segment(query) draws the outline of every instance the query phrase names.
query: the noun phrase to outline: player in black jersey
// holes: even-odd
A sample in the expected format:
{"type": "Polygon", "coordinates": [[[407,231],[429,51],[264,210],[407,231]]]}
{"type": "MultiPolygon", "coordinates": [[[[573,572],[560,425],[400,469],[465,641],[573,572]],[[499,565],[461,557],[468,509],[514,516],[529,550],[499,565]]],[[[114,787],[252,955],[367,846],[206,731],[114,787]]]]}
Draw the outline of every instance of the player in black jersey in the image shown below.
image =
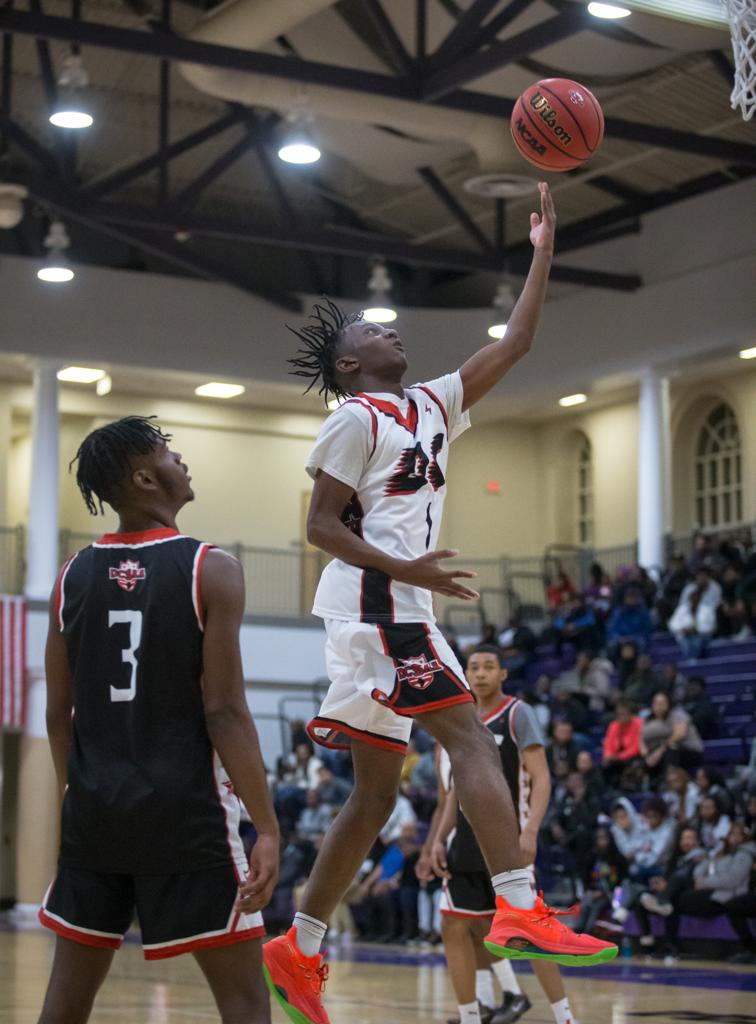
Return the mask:
{"type": "MultiPolygon", "coordinates": [[[[512,1024],[532,1006],[521,989],[507,960],[497,960],[492,964],[506,997],[499,1011],[492,1009],[494,1002],[489,966],[491,959],[482,942],[496,908],[495,896],[475,834],[457,801],[449,759],[442,751],[439,762],[442,809],[435,819],[419,868],[421,876],[430,869],[444,879],[444,897],[441,906],[445,952],[463,1024],[512,1024]]],[[[503,774],[511,792],[518,819],[522,860],[535,884],[534,865],[538,832],[551,796],[550,775],[540,728],[530,706],[501,692],[506,676],[499,648],[482,644],[468,657],[467,678],[476,697],[479,717],[496,739],[503,774]]],[[[549,1001],[556,1024],[575,1024],[557,964],[535,959],[531,965],[549,1001]]]]}
{"type": "Polygon", "coordinates": [[[271,1010],[261,971],[262,908],[269,901],[278,871],[278,830],[255,729],[245,699],[239,640],[245,595],[241,566],[228,554],[178,532],[176,513],[194,497],[182,456],[168,447],[169,437],[147,418],[131,417],[93,431],[78,449],[77,483],[93,515],[107,502],[119,515],[119,529],[68,559],[52,594],[46,657],[48,731],[62,803],[59,868],[40,909],[40,921],[57,933],[55,959],[39,1024],[84,1023],[133,917],[138,913],[145,958],[157,960],[191,951],[209,982],[223,1021],[268,1024],[271,1010]],[[259,835],[248,863],[237,831],[241,798],[259,835]]]}

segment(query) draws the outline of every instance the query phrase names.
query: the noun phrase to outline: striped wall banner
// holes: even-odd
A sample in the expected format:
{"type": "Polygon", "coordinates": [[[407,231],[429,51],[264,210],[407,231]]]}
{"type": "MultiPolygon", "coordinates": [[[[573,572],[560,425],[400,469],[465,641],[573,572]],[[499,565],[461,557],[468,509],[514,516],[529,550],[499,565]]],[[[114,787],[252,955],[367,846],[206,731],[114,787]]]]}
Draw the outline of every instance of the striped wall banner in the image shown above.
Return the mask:
{"type": "Polygon", "coordinates": [[[27,610],[24,598],[14,596],[0,595],[0,728],[23,729],[26,723],[27,699],[26,676],[26,642],[27,610]]]}

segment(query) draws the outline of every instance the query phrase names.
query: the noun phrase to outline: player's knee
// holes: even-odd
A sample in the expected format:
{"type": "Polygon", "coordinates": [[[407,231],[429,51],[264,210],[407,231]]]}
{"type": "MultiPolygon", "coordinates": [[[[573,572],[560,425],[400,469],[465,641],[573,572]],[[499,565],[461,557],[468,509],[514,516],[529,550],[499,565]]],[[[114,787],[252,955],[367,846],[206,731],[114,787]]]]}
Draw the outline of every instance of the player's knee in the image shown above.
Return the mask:
{"type": "Polygon", "coordinates": [[[351,799],[355,805],[359,807],[360,817],[369,819],[371,823],[379,828],[386,822],[394,809],[398,792],[398,788],[393,782],[389,783],[379,779],[361,779],[357,781],[351,799]]]}
{"type": "Polygon", "coordinates": [[[445,942],[467,941],[469,933],[469,925],[466,919],[456,917],[446,913],[442,915],[442,935],[445,942]]]}
{"type": "Polygon", "coordinates": [[[498,764],[498,754],[495,740],[491,731],[482,724],[476,717],[472,722],[468,722],[464,727],[458,726],[452,729],[445,745],[454,769],[455,761],[463,757],[468,764],[471,758],[486,758],[491,759],[498,764]]]}

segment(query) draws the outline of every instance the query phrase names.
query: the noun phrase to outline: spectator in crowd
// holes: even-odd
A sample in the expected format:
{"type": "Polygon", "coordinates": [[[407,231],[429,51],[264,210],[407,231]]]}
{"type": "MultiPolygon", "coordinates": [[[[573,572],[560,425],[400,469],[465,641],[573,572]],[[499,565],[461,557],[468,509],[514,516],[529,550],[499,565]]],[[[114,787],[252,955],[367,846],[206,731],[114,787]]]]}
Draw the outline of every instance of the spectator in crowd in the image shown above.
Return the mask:
{"type": "Polygon", "coordinates": [[[379,835],[381,841],[386,848],[393,843],[397,843],[402,834],[410,834],[409,825],[416,831],[417,825],[417,817],[413,808],[407,797],[399,793],[394,808],[379,835]]]}
{"type": "Polygon", "coordinates": [[[680,765],[686,768],[698,767],[703,761],[703,743],[689,715],[680,708],[672,709],[668,696],[662,692],[657,692],[652,698],[650,715],[644,722],[641,729],[640,750],[648,773],[654,780],[671,765],[680,765]]]}
{"type": "Polygon", "coordinates": [[[744,825],[740,822],[734,822],[719,853],[698,863],[694,868],[692,885],[680,892],[673,901],[673,911],[665,920],[665,931],[668,943],[667,952],[672,955],[679,955],[677,940],[681,915],[687,915],[702,918],[713,918],[725,913],[734,926],[742,920],[741,908],[748,891],[749,881],[756,852],[753,842],[749,841],[744,825]]]}
{"type": "Polygon", "coordinates": [[[533,708],[542,730],[545,734],[549,732],[552,714],[551,707],[551,700],[552,678],[546,674],[541,674],[536,681],[531,695],[525,694],[523,696],[533,708]]]}
{"type": "MultiPolygon", "coordinates": [[[[355,901],[362,904],[367,923],[363,938],[368,941],[387,942],[392,941],[396,935],[398,903],[398,894],[405,874],[404,869],[408,859],[412,862],[412,873],[414,877],[414,860],[419,852],[415,822],[405,821],[396,836],[388,845],[381,859],[359,888],[358,894],[363,899],[355,901]]],[[[416,906],[418,886],[415,882],[413,889],[416,906]]]]}
{"type": "Polygon", "coordinates": [[[547,589],[547,600],[550,610],[556,612],[561,608],[565,599],[571,597],[576,594],[576,589],[566,573],[560,567],[555,577],[547,589]]]}
{"type": "Polygon", "coordinates": [[[406,788],[410,783],[414,769],[419,761],[420,757],[414,738],[410,737],[408,741],[401,773],[400,778],[400,785],[402,789],[406,788]]]}
{"type": "MultiPolygon", "coordinates": [[[[734,808],[732,795],[729,791],[721,774],[714,768],[703,766],[696,770],[695,781],[701,797],[708,796],[714,797],[719,805],[725,813],[731,814],[734,808]]],[[[756,821],[748,823],[749,829],[753,829],[756,821]]]]}
{"type": "Polygon", "coordinates": [[[347,801],[353,787],[346,780],[336,777],[331,770],[323,765],[318,771],[317,790],[321,803],[329,805],[333,808],[340,808],[347,801]]]}
{"type": "Polygon", "coordinates": [[[666,662],[661,666],[660,675],[660,682],[659,689],[666,693],[669,697],[673,705],[680,704],[685,698],[687,687],[688,679],[679,669],[676,662],[666,662]]]}
{"type": "Polygon", "coordinates": [[[502,661],[502,667],[506,669],[510,680],[516,680],[523,679],[525,669],[534,659],[536,655],[537,639],[533,631],[520,620],[519,616],[512,616],[509,621],[507,629],[502,632],[497,641],[503,652],[502,661]]]}
{"type": "Polygon", "coordinates": [[[612,589],[611,580],[599,563],[593,563],[590,568],[590,581],[583,592],[583,598],[585,605],[593,611],[597,622],[602,628],[610,612],[612,603],[612,589]]]}
{"type": "Polygon", "coordinates": [[[616,663],[619,687],[621,691],[628,678],[635,670],[637,662],[638,654],[635,644],[628,642],[621,645],[616,663]]]}
{"type": "Polygon", "coordinates": [[[562,672],[553,685],[551,692],[555,694],[563,691],[583,697],[591,711],[600,712],[605,711],[613,695],[611,680],[613,666],[608,659],[593,656],[588,650],[578,652],[574,667],[562,672]]]}
{"type": "Polygon", "coordinates": [[[641,947],[652,947],[654,943],[649,914],[656,914],[667,918],[673,911],[673,902],[680,893],[690,888],[693,883],[693,873],[696,866],[706,859],[706,852],[703,848],[696,827],[689,825],[680,828],[676,848],[664,873],[653,876],[649,879],[648,889],[640,894],[634,908],[641,930],[641,947]]]}
{"type": "Polygon", "coordinates": [[[708,795],[700,800],[696,822],[702,844],[709,854],[715,854],[720,851],[730,830],[731,820],[729,816],[724,813],[716,797],[708,795]]]}
{"type": "Polygon", "coordinates": [[[311,842],[317,847],[328,828],[333,818],[333,810],[330,805],[322,803],[317,789],[307,790],[306,799],[306,805],[299,817],[296,830],[300,837],[311,842]]]}
{"type": "Polygon", "coordinates": [[[651,656],[645,652],[638,655],[635,668],[626,678],[621,689],[623,697],[632,704],[636,711],[648,707],[653,696],[660,688],[660,680],[653,668],[651,656]]]}
{"type": "Polygon", "coordinates": [[[628,862],[628,874],[622,885],[622,893],[619,905],[614,908],[612,918],[623,925],[629,914],[629,910],[637,901],[641,892],[645,890],[651,878],[663,873],[674,841],[675,827],[674,821],[669,817],[666,803],[661,797],[653,796],[646,800],[642,809],[640,826],[632,842],[624,853],[628,862]]]}
{"type": "Polygon", "coordinates": [[[583,777],[587,793],[592,797],[595,798],[600,806],[605,792],[605,783],[600,769],[595,765],[592,753],[588,750],[581,750],[578,754],[576,764],[577,770],[583,777]]]}
{"type": "Polygon", "coordinates": [[[586,606],[579,595],[574,594],[564,598],[562,604],[553,619],[553,627],[557,652],[561,651],[562,645],[566,642],[571,643],[576,650],[594,652],[599,645],[599,632],[593,610],[586,606]]]}
{"type": "Polygon", "coordinates": [[[724,569],[721,580],[722,597],[720,606],[717,611],[717,632],[720,637],[735,637],[741,635],[746,624],[745,619],[745,606],[741,598],[741,574],[739,568],[733,564],[729,564],[724,569]]]}
{"type": "Polygon", "coordinates": [[[592,855],[585,863],[590,863],[590,867],[583,879],[584,885],[584,893],[581,899],[579,915],[574,928],[578,932],[590,934],[601,916],[611,909],[614,891],[627,874],[628,867],[627,862],[618,849],[610,829],[600,826],[596,831],[592,855]]]}
{"type": "Polygon", "coordinates": [[[642,723],[640,717],[636,715],[633,706],[622,697],[617,703],[615,718],[610,722],[604,739],[602,765],[607,781],[612,785],[634,790],[640,780],[632,769],[642,764],[640,752],[640,738],[642,723]],[[623,785],[623,775],[627,781],[623,785]]]}
{"type": "Polygon", "coordinates": [[[628,863],[633,858],[640,843],[643,829],[642,821],[630,800],[621,796],[612,806],[612,823],[610,830],[616,846],[618,850],[628,863]]]}
{"type": "Polygon", "coordinates": [[[475,646],[486,645],[498,647],[497,636],[498,631],[496,625],[492,623],[487,623],[483,625],[480,638],[478,642],[475,646]]]}
{"type": "Polygon", "coordinates": [[[668,806],[671,815],[680,824],[691,821],[696,815],[701,797],[698,787],[690,778],[687,772],[679,766],[672,766],[667,769],[665,780],[666,786],[663,797],[668,806]]]}
{"type": "Polygon", "coordinates": [[[739,591],[740,599],[743,605],[744,627],[736,637],[736,639],[745,639],[749,636],[756,633],[756,550],[749,555],[743,568],[739,591]]]}
{"type": "Polygon", "coordinates": [[[679,602],[680,596],[689,579],[688,572],[684,557],[680,555],[671,555],[667,561],[666,569],[661,579],[661,583],[655,605],[657,620],[657,626],[661,631],[665,631],[669,620],[679,602]]]}
{"type": "Polygon", "coordinates": [[[645,604],[642,591],[637,585],[627,586],[621,604],[614,608],[607,623],[607,649],[610,656],[615,659],[623,644],[633,643],[637,651],[645,651],[648,646],[653,626],[651,616],[645,604]]]}
{"type": "Polygon", "coordinates": [[[713,560],[714,554],[714,549],[710,538],[702,532],[699,531],[694,534],[692,544],[692,551],[687,563],[688,570],[691,575],[695,575],[700,568],[709,566],[713,560]]]}
{"type": "Polygon", "coordinates": [[[719,715],[706,690],[706,680],[700,676],[694,676],[689,678],[684,698],[681,704],[682,709],[689,715],[700,736],[704,739],[710,739],[717,736],[719,728],[719,715]]]}
{"type": "Polygon", "coordinates": [[[590,714],[588,708],[587,700],[581,696],[564,691],[559,691],[552,695],[552,714],[554,719],[565,719],[572,725],[574,737],[580,747],[590,743],[590,714]]]}
{"type": "Polygon", "coordinates": [[[566,778],[566,792],[564,797],[554,810],[548,827],[552,841],[568,850],[572,856],[578,877],[583,877],[590,868],[596,823],[600,808],[599,800],[587,791],[584,775],[577,771],[571,771],[566,778]]]}
{"type": "Polygon", "coordinates": [[[702,565],[696,572],[694,581],[686,585],[682,593],[676,609],[669,621],[669,629],[677,640],[685,660],[699,659],[705,656],[708,644],[716,629],[717,621],[717,611],[722,595],[721,587],[712,577],[710,569],[702,565]]]}
{"type": "Polygon", "coordinates": [[[314,755],[312,743],[309,739],[298,743],[291,753],[279,759],[277,771],[278,779],[274,795],[274,803],[278,817],[288,829],[293,829],[306,803],[306,795],[309,790],[317,788],[319,771],[322,767],[322,761],[314,755]]]}
{"type": "Polygon", "coordinates": [[[577,758],[580,748],[574,738],[572,723],[564,718],[553,722],[551,740],[547,747],[547,759],[552,776],[557,775],[557,766],[561,764],[566,765],[570,772],[575,771],[577,764],[577,758]]]}

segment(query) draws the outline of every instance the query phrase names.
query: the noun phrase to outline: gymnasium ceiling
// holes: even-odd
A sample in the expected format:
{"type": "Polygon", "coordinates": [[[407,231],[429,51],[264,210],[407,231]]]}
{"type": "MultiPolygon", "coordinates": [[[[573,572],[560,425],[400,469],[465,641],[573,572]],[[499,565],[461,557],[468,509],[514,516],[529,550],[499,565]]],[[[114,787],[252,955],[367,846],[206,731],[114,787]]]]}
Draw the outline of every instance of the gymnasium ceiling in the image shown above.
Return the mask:
{"type": "Polygon", "coordinates": [[[728,28],[704,28],[635,12],[620,22],[598,21],[574,0],[241,0],[218,7],[202,0],[83,0],[80,10],[61,0],[0,0],[3,59],[0,178],[27,186],[26,217],[16,229],[0,232],[0,252],[40,256],[49,215],[58,213],[69,227],[72,259],[104,266],[175,273],[225,281],[291,309],[300,307],[300,294],[323,291],[362,301],[372,258],[386,257],[398,303],[417,306],[486,306],[505,271],[515,280],[529,261],[526,228],[531,197],[497,200],[468,192],[464,183],[483,173],[538,176],[513,150],[507,121],[515,97],[532,81],[547,76],[574,77],[595,91],[605,111],[608,132],[599,152],[582,171],[550,176],[560,216],[554,296],[588,285],[631,292],[643,283],[643,266],[593,267],[571,254],[590,244],[641,230],[645,213],[751,176],[756,166],[754,131],[729,104],[732,56],[728,28]],[[96,125],[73,139],[46,123],[58,75],[72,42],[81,42],[96,125]],[[275,153],[291,107],[309,109],[324,159],[310,168],[282,165],[275,153]]]}

